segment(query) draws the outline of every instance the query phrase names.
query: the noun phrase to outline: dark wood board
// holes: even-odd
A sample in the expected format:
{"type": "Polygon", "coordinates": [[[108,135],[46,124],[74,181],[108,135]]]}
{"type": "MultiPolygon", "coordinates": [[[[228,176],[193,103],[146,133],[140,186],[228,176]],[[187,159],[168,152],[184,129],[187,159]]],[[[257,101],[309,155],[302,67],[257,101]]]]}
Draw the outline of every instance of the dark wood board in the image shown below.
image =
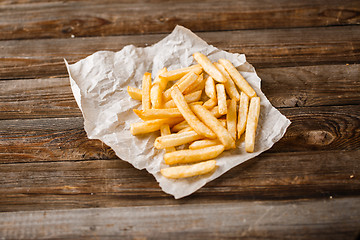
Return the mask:
{"type": "MultiPolygon", "coordinates": [[[[252,30],[211,32],[197,33],[201,38],[218,48],[230,52],[246,54],[248,63],[253,64],[256,68],[313,65],[360,63],[360,26],[345,26],[343,27],[307,28],[252,30]]],[[[88,56],[99,50],[119,51],[125,46],[131,44],[140,47],[148,46],[157,42],[166,36],[165,34],[148,34],[150,35],[128,36],[55,39],[25,40],[21,41],[15,40],[1,42],[0,50],[2,54],[0,61],[0,79],[35,78],[61,76],[66,76],[67,72],[64,63],[65,58],[72,63],[88,56]]]]}
{"type": "Polygon", "coordinates": [[[28,39],[51,38],[67,38],[73,35],[77,37],[88,36],[108,36],[129,34],[168,33],[177,25],[182,25],[195,31],[209,31],[251,29],[308,27],[360,24],[360,3],[356,1],[342,0],[343,1],[331,0],[325,1],[317,0],[291,1],[287,0],[269,1],[264,0],[256,1],[248,1],[244,0],[238,1],[221,1],[211,0],[194,2],[190,1],[105,1],[98,0],[93,1],[1,1],[0,6],[0,39],[28,39]]]}

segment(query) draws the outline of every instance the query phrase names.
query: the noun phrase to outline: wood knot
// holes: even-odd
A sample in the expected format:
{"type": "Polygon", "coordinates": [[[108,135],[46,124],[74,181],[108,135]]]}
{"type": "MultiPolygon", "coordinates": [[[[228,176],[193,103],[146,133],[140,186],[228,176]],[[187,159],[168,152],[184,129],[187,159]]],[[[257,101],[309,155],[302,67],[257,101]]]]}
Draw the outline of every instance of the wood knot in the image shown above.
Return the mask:
{"type": "Polygon", "coordinates": [[[312,130],[314,131],[310,131],[305,134],[304,137],[307,143],[313,145],[320,145],[322,146],[331,144],[334,141],[335,137],[334,135],[329,132],[321,130],[312,130]]]}

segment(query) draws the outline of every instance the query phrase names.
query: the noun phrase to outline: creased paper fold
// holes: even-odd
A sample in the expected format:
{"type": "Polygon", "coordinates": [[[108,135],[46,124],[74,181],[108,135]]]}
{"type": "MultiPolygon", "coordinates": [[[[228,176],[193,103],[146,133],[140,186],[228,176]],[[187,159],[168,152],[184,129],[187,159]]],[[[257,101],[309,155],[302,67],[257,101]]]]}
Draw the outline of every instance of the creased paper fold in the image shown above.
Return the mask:
{"type": "Polygon", "coordinates": [[[90,139],[99,139],[114,150],[118,157],[130,163],[138,169],[145,169],[155,177],[163,191],[172,195],[176,198],[184,197],[194,192],[210,181],[218,177],[230,169],[243,162],[254,157],[267,150],[283,136],[290,122],[287,118],[274,108],[260,89],[260,79],[257,75],[254,68],[247,62],[244,54],[233,54],[218,49],[208,44],[189,30],[178,25],[172,33],[154,45],[142,48],[129,45],[117,52],[105,51],[99,51],[75,63],[70,65],[65,61],[68,71],[72,90],[77,103],[82,112],[84,119],[84,129],[90,139]],[[196,64],[192,56],[193,52],[200,52],[208,56],[212,61],[216,61],[220,58],[225,58],[231,61],[253,88],[261,99],[261,112],[258,125],[255,149],[254,153],[246,153],[244,149],[244,143],[238,142],[237,148],[223,153],[217,159],[217,169],[213,174],[177,180],[167,179],[160,174],[160,169],[166,167],[163,162],[164,151],[155,149],[153,145],[155,139],[160,133],[154,133],[141,136],[132,136],[130,132],[130,123],[141,121],[131,109],[141,107],[141,103],[129,97],[126,90],[128,85],[141,88],[142,77],[145,72],[155,73],[165,66],[170,70],[196,64]]]}

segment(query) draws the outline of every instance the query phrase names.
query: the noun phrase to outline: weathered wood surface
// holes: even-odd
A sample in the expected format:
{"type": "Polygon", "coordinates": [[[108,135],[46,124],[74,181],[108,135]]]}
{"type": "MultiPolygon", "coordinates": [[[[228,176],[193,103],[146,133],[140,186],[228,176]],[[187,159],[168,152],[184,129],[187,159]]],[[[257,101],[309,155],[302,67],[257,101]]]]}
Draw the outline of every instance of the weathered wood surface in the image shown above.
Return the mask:
{"type": "MultiPolygon", "coordinates": [[[[108,159],[114,158],[114,152],[108,147],[99,141],[87,139],[85,131],[83,129],[83,117],[74,117],[71,118],[29,119],[19,120],[4,120],[0,121],[0,163],[69,160],[108,159]]],[[[284,137],[269,150],[271,152],[297,152],[327,150],[355,150],[360,148],[360,105],[347,105],[345,106],[335,106],[292,108],[285,108],[281,110],[292,122],[284,137]]]]}
{"type": "MultiPolygon", "coordinates": [[[[310,65],[333,64],[360,63],[360,26],[346,26],[342,27],[309,28],[254,30],[211,32],[197,33],[201,38],[218,48],[231,52],[245,53],[248,61],[256,67],[276,67],[310,65]]],[[[167,35],[164,34],[153,34],[149,35],[81,38],[67,39],[20,40],[2,41],[0,47],[1,54],[0,59],[0,79],[29,78],[34,78],[60,76],[68,76],[64,62],[64,57],[72,63],[100,50],[120,51],[125,45],[131,44],[141,47],[147,46],[157,42],[167,35]]]]}
{"type": "Polygon", "coordinates": [[[235,239],[353,239],[360,237],[360,130],[360,2],[347,0],[260,1],[168,1],[152,0],[148,1],[82,0],[60,1],[36,0],[0,0],[0,239],[218,239],[230,238],[235,239]],[[188,197],[176,200],[162,191],[153,177],[144,170],[138,170],[117,157],[111,149],[98,140],[88,140],[83,128],[83,119],[71,92],[63,59],[67,59],[72,63],[100,50],[118,51],[127,44],[143,47],[156,43],[169,33],[177,23],[189,28],[210,44],[227,51],[246,54],[248,62],[254,65],[262,81],[262,89],[273,105],[292,121],[284,137],[267,152],[234,168],[188,197]]]}
{"type": "Polygon", "coordinates": [[[201,202],[212,203],[221,202],[234,203],[240,200],[274,200],[304,198],[334,198],[360,195],[360,182],[357,178],[360,174],[360,150],[346,151],[335,151],[302,152],[294,153],[274,153],[268,152],[232,169],[219,178],[209,183],[191,196],[178,200],[174,199],[162,191],[152,176],[144,170],[140,171],[120,159],[77,161],[56,161],[29,163],[2,164],[0,170],[0,212],[6,211],[58,209],[100,207],[138,206],[155,205],[173,205],[192,204],[201,202]]]}
{"type": "MultiPolygon", "coordinates": [[[[272,104],[277,108],[288,107],[294,107],[340,105],[356,105],[360,104],[360,64],[344,65],[325,65],[311,66],[256,69],[259,76],[262,80],[262,89],[272,104]]],[[[82,115],[74,99],[70,86],[68,78],[47,78],[45,79],[32,79],[6,80],[0,81],[0,119],[50,118],[77,117],[82,115]]]]}
{"type": "Polygon", "coordinates": [[[211,31],[268,28],[286,28],[360,24],[360,3],[356,1],[342,0],[343,1],[331,0],[325,1],[317,0],[291,1],[287,0],[275,1],[277,2],[263,0],[257,1],[248,1],[244,0],[238,1],[218,1],[214,0],[200,1],[129,1],[124,2],[116,1],[87,1],[1,1],[0,6],[0,39],[61,38],[67,38],[72,35],[78,36],[102,36],[132,34],[162,33],[171,31],[177,24],[182,25],[195,31],[211,31]]]}
{"type": "Polygon", "coordinates": [[[10,213],[0,213],[0,234],[6,239],[46,239],[50,238],[63,239],[67,238],[76,239],[220,239],[228,238],[233,239],[245,238],[252,239],[355,239],[358,233],[358,228],[360,224],[360,198],[345,198],[343,199],[315,200],[311,201],[272,201],[262,202],[246,201],[228,204],[221,203],[215,204],[208,203],[168,206],[150,206],[132,207],[65,210],[37,211],[10,213]]]}

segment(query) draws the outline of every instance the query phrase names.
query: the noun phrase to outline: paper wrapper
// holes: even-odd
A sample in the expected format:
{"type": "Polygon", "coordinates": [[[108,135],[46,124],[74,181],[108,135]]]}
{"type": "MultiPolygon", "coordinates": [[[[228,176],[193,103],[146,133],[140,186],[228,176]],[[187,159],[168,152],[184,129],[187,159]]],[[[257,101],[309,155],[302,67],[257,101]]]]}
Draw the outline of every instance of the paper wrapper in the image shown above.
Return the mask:
{"type": "Polygon", "coordinates": [[[69,74],[72,91],[84,118],[84,129],[90,139],[99,139],[114,150],[117,156],[123,160],[128,162],[138,169],[145,169],[155,177],[163,191],[172,195],[177,199],[188,195],[196,191],[210,181],[218,177],[230,169],[254,157],[267,150],[284,135],[290,121],[277,110],[271,104],[260,89],[260,79],[257,75],[254,68],[247,62],[244,54],[232,54],[218,49],[208,44],[186,28],[177,26],[171,34],[152,46],[141,48],[129,45],[117,52],[105,51],[99,51],[71,65],[66,64],[69,74]],[[237,148],[223,153],[217,159],[217,170],[211,174],[183,179],[174,180],[163,177],[160,173],[161,168],[167,167],[163,162],[164,150],[155,149],[153,145],[155,138],[159,136],[159,132],[134,137],[130,132],[130,124],[141,121],[131,109],[136,108],[141,108],[141,103],[130,98],[126,91],[127,86],[131,86],[141,88],[142,79],[144,72],[151,72],[154,76],[161,68],[166,67],[170,70],[189,66],[196,63],[191,55],[196,52],[201,52],[207,56],[213,61],[223,58],[230,60],[254,89],[261,100],[260,116],[256,136],[255,152],[247,154],[244,149],[244,142],[238,141],[237,148]]]}

